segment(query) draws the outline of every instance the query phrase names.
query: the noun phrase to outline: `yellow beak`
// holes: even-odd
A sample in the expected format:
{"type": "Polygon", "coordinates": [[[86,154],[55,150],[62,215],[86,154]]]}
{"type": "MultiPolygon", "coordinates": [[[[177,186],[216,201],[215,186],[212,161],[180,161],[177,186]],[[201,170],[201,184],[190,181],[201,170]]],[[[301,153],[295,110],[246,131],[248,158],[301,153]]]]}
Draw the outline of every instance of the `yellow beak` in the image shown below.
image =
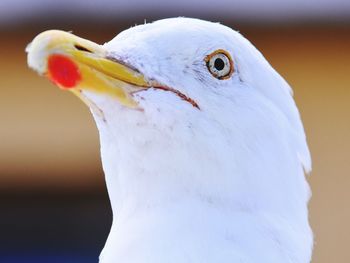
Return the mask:
{"type": "Polygon", "coordinates": [[[62,89],[69,89],[85,101],[81,94],[81,90],[87,90],[99,93],[107,94],[118,99],[121,104],[130,107],[136,107],[136,102],[131,98],[131,93],[144,89],[150,86],[149,82],[139,72],[124,65],[114,59],[108,58],[108,53],[102,46],[90,41],[76,36],[70,33],[57,30],[50,30],[42,33],[37,36],[27,48],[29,66],[35,70],[40,74],[46,76],[50,79],[62,89]]]}

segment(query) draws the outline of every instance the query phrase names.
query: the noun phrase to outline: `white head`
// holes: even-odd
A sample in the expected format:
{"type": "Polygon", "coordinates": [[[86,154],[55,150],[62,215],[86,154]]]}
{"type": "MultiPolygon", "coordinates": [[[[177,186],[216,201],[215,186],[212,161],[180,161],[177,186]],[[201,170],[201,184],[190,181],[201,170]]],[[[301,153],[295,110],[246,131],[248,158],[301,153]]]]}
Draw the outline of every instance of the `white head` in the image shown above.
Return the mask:
{"type": "Polygon", "coordinates": [[[125,31],[104,45],[111,56],[132,66],[148,78],[180,92],[195,101],[199,109],[172,92],[152,88],[136,92],[133,96],[142,110],[131,110],[119,104],[111,97],[103,95],[86,94],[104,113],[105,122],[97,113],[95,117],[101,136],[102,156],[107,174],[119,172],[109,176],[118,178],[119,191],[131,198],[142,195],[140,200],[145,201],[154,198],[159,201],[159,196],[173,198],[186,195],[197,195],[203,198],[253,208],[258,206],[267,209],[297,209],[308,200],[309,192],[303,174],[303,167],[310,171],[310,159],[301,122],[288,85],[273,69],[259,52],[244,38],[238,33],[229,28],[219,24],[184,18],[163,20],[135,27],[125,31]],[[227,79],[218,79],[213,76],[207,66],[206,57],[217,50],[224,50],[231,56],[233,63],[233,74],[227,79]],[[111,157],[110,151],[115,152],[111,157]]]}
{"type": "Polygon", "coordinates": [[[304,176],[303,168],[308,172],[311,168],[311,162],[300,117],[292,97],[291,89],[283,79],[269,64],[257,49],[239,33],[221,24],[186,18],[172,18],[134,27],[123,32],[101,47],[109,60],[117,62],[142,75],[150,84],[141,89],[133,90],[128,93],[137,106],[133,108],[122,105],[117,98],[106,92],[97,92],[93,89],[80,88],[84,98],[88,100],[100,133],[103,164],[113,208],[117,210],[127,204],[134,207],[163,205],[182,199],[198,199],[206,203],[214,203],[228,209],[240,209],[275,213],[307,227],[307,202],[309,198],[309,189],[304,176]],[[215,76],[215,61],[208,61],[218,53],[226,64],[218,65],[216,73],[221,79],[215,76]]]}

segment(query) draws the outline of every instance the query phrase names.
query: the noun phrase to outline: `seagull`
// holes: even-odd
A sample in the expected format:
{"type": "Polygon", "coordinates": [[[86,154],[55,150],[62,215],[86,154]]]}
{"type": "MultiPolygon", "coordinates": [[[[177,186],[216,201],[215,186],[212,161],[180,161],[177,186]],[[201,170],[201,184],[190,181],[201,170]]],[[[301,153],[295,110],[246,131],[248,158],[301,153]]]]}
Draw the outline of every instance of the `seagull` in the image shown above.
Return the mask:
{"type": "Polygon", "coordinates": [[[304,263],[312,261],[313,237],[308,218],[308,202],[311,195],[305,175],[311,171],[311,160],[302,123],[289,85],[272,67],[258,50],[238,32],[221,24],[196,19],[179,17],[165,19],[133,27],[120,33],[109,42],[100,45],[67,32],[56,30],[45,31],[34,38],[27,48],[29,66],[64,90],[69,90],[80,98],[90,109],[99,131],[102,163],[113,214],[113,221],[107,241],[99,259],[101,263],[216,263],[220,262],[263,263],[304,263]]]}

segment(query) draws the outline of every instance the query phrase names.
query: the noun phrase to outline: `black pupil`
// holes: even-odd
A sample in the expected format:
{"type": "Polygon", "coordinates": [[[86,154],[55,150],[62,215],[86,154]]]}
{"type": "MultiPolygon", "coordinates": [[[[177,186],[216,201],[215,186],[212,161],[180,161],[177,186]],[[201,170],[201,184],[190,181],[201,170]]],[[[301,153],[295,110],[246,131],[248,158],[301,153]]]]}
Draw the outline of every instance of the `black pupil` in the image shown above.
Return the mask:
{"type": "Polygon", "coordinates": [[[214,64],[215,69],[219,70],[220,71],[224,69],[225,65],[224,61],[220,58],[216,58],[214,64]]]}

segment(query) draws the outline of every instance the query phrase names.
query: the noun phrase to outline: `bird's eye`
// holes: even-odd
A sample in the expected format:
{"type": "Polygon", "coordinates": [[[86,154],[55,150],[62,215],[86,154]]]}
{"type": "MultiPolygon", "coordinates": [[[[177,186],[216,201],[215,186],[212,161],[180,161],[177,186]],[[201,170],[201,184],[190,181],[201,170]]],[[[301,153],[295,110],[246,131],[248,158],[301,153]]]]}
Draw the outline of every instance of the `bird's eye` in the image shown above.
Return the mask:
{"type": "Polygon", "coordinates": [[[215,78],[222,79],[226,79],[230,77],[234,71],[233,63],[230,54],[224,50],[218,50],[205,57],[205,59],[207,66],[207,67],[210,72],[215,78]]]}

